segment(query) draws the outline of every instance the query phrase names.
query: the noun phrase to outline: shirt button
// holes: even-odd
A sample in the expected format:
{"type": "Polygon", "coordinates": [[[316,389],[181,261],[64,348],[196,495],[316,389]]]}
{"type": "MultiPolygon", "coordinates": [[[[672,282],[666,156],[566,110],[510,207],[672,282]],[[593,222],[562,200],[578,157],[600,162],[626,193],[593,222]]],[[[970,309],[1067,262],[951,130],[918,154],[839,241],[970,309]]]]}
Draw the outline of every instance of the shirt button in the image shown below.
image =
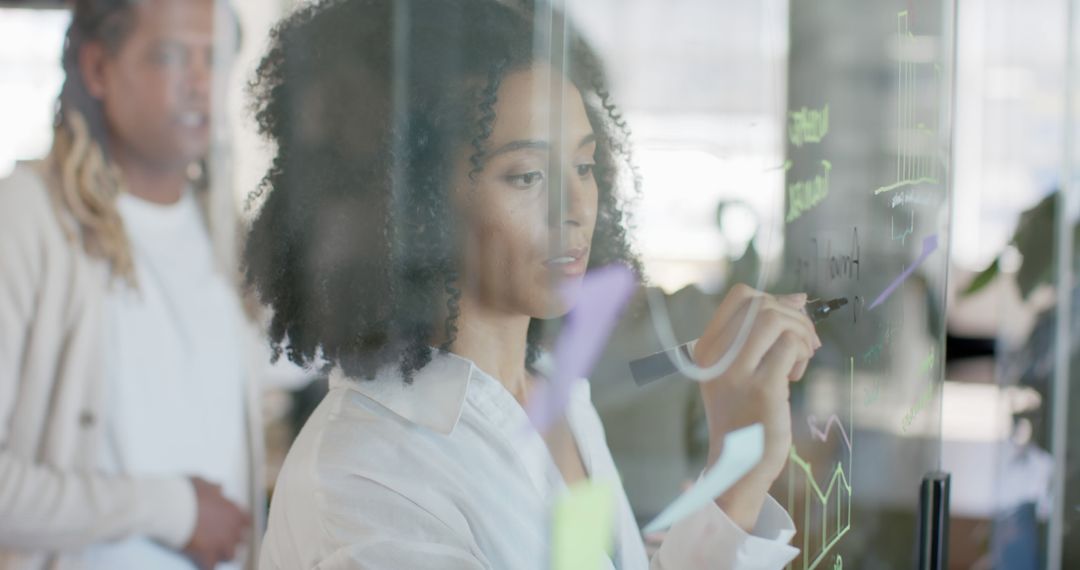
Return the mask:
{"type": "Polygon", "coordinates": [[[80,426],[84,428],[89,428],[93,426],[95,422],[95,416],[90,410],[85,410],[81,412],[79,419],[80,426]]]}

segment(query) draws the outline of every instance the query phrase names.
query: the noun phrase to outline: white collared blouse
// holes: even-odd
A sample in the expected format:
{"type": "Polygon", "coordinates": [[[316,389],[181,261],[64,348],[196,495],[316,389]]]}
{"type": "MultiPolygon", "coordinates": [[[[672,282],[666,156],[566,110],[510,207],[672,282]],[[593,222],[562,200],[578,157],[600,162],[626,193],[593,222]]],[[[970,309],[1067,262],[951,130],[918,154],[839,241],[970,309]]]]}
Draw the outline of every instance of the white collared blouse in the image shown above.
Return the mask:
{"type": "MultiPolygon", "coordinates": [[[[531,426],[524,410],[502,384],[466,359],[445,353],[417,372],[411,385],[403,382],[395,367],[387,367],[373,381],[346,379],[338,369],[331,376],[331,390],[313,414],[291,448],[276,485],[260,563],[265,570],[326,569],[543,569],[549,567],[551,505],[567,488],[541,436],[531,426]]],[[[615,553],[602,567],[635,570],[649,568],[778,569],[795,557],[798,551],[787,543],[795,533],[790,516],[769,497],[752,534],[745,533],[712,502],[672,528],[650,563],[605,440],[601,422],[590,400],[588,382],[576,383],[567,411],[568,422],[590,479],[616,483],[615,553]]]]}

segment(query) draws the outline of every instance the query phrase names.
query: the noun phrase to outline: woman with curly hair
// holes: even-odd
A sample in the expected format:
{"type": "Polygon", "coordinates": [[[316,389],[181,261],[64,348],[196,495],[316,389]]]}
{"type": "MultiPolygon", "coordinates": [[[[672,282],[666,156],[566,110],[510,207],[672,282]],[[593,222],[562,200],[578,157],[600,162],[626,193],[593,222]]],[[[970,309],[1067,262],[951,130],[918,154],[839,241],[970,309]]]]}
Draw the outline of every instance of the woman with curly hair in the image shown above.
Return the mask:
{"type": "MultiPolygon", "coordinates": [[[[581,39],[570,32],[552,44],[565,47],[565,57],[551,56],[544,47],[544,17],[489,0],[334,0],[308,5],[278,25],[253,87],[259,129],[276,145],[276,156],[256,198],[263,200],[245,249],[247,282],[273,311],[271,343],[296,363],[331,367],[331,390],[297,437],[278,480],[261,558],[263,568],[539,568],[549,565],[550,507],[568,485],[587,480],[615,482],[615,548],[603,567],[646,568],[649,563],[584,382],[573,389],[565,416],[543,435],[532,428],[524,409],[545,380],[538,370],[542,320],[558,318],[570,309],[559,290],[579,284],[588,269],[618,262],[639,267],[629,251],[617,183],[628,164],[624,125],[610,101],[599,63],[581,39]]],[[[652,562],[654,568],[780,568],[793,557],[791,520],[766,493],[787,458],[791,435],[788,383],[800,378],[819,341],[801,308],[806,296],[778,298],[737,286],[722,303],[694,352],[697,362],[710,365],[726,352],[755,299],[760,311],[732,367],[702,386],[710,430],[712,465],[729,430],[760,421],[766,428],[766,452],[761,463],[714,503],[673,526],[652,562]]]]}

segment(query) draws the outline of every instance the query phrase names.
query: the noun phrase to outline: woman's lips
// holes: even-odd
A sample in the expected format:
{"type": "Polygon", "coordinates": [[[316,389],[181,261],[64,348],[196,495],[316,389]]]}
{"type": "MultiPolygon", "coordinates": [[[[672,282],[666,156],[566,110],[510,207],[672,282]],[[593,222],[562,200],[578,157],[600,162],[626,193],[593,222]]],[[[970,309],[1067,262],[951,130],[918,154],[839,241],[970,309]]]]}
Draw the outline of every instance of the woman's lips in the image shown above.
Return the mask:
{"type": "Polygon", "coordinates": [[[566,276],[576,276],[584,274],[587,267],[588,257],[588,248],[572,248],[567,250],[560,255],[550,258],[543,263],[549,270],[556,271],[566,276]]]}

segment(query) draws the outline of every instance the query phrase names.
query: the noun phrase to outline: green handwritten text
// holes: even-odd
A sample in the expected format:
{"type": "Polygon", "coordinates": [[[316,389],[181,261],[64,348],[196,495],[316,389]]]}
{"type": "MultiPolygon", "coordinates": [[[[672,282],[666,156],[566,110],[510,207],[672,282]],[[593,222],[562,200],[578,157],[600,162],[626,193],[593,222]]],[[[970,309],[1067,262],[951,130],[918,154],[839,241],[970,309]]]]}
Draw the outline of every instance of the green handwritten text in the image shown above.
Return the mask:
{"type": "MultiPolygon", "coordinates": [[[[935,386],[933,376],[927,380],[925,389],[910,410],[905,415],[902,421],[901,427],[903,432],[906,433],[915,419],[931,400],[935,386]]],[[[935,349],[931,348],[930,352],[920,365],[919,370],[919,374],[926,374],[933,370],[936,360],[935,349]]]]}
{"type": "Polygon", "coordinates": [[[804,213],[818,204],[826,198],[829,192],[829,180],[831,169],[831,163],[825,160],[821,161],[823,172],[810,180],[797,182],[789,184],[787,189],[788,207],[786,222],[791,222],[798,218],[804,213]]]}
{"type": "Polygon", "coordinates": [[[796,111],[788,111],[788,136],[790,141],[796,148],[808,143],[819,143],[829,131],[829,107],[827,103],[821,110],[804,107],[796,111]]]}

